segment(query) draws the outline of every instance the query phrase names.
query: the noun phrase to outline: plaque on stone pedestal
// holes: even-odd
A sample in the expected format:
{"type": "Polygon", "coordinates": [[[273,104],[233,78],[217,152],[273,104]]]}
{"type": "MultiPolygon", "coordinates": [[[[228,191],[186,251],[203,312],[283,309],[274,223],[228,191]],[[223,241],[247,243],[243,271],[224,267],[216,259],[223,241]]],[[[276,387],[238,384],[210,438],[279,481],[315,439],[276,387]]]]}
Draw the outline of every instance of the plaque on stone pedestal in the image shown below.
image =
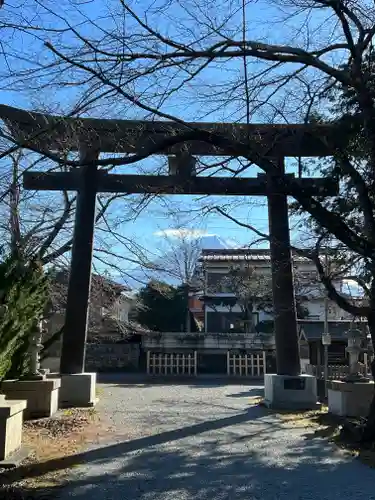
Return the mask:
{"type": "Polygon", "coordinates": [[[298,376],[294,376],[271,374],[266,373],[264,378],[265,384],[265,402],[266,406],[277,409],[309,410],[317,408],[317,382],[315,377],[305,374],[298,376]]]}
{"type": "Polygon", "coordinates": [[[301,391],[305,390],[305,382],[306,382],[304,378],[297,377],[295,378],[289,378],[284,380],[284,390],[301,390],[301,391]]]}

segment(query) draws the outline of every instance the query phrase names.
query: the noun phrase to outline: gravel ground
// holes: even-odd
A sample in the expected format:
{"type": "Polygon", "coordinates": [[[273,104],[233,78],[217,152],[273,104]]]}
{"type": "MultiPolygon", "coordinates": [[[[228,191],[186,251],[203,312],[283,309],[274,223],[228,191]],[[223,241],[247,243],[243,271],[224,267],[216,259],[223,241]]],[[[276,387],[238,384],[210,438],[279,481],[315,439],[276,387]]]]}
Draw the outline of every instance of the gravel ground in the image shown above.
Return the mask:
{"type": "Polygon", "coordinates": [[[276,416],[259,407],[249,407],[249,397],[261,394],[261,388],[247,385],[228,385],[205,382],[188,384],[141,385],[127,384],[126,380],[115,379],[101,386],[101,400],[98,406],[100,413],[109,423],[108,437],[100,445],[96,445],[87,451],[85,464],[72,469],[70,481],[60,500],[68,500],[73,496],[81,500],[217,500],[226,499],[253,500],[257,499],[268,500],[284,499],[293,500],[375,500],[375,470],[368,468],[324,440],[313,436],[306,428],[288,427],[276,416]]]}

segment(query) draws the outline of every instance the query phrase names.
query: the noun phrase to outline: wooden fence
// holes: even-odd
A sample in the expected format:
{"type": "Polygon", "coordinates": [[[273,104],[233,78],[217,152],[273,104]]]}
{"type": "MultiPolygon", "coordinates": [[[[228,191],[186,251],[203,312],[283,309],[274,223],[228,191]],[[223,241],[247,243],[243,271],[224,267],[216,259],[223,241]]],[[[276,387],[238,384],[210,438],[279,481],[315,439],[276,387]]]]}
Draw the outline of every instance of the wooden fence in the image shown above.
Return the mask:
{"type": "Polygon", "coordinates": [[[229,351],[227,353],[227,372],[229,376],[259,377],[263,377],[266,371],[266,354],[264,351],[260,353],[249,353],[245,354],[233,353],[229,351]]]}
{"type": "MultiPolygon", "coordinates": [[[[147,351],[147,373],[150,375],[156,375],[167,376],[171,375],[190,376],[194,376],[199,375],[199,361],[197,351],[190,353],[160,353],[147,351]]],[[[227,351],[227,376],[236,376],[260,378],[264,376],[266,369],[266,354],[264,351],[251,353],[242,353],[227,351]]]]}
{"type": "Polygon", "coordinates": [[[197,353],[195,350],[193,354],[167,353],[155,353],[148,351],[147,354],[147,373],[151,375],[185,375],[192,376],[197,375],[197,353]]]}

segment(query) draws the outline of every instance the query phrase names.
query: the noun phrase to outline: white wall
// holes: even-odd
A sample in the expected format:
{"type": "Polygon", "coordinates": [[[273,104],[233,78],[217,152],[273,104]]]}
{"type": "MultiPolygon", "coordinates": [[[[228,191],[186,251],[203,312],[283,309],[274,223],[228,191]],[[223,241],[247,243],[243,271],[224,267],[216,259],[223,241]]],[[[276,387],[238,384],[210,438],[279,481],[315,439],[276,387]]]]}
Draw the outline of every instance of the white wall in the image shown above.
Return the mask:
{"type": "MultiPolygon", "coordinates": [[[[309,312],[309,317],[305,319],[314,319],[323,321],[325,314],[325,307],[324,300],[323,298],[319,300],[316,299],[302,302],[302,305],[307,308],[309,312]]],[[[331,301],[329,301],[329,305],[328,320],[332,321],[334,320],[347,319],[351,319],[351,315],[342,309],[338,307],[338,305],[331,301]]]]}
{"type": "MultiPolygon", "coordinates": [[[[324,321],[325,311],[325,306],[324,302],[325,290],[318,278],[315,265],[309,261],[295,262],[294,266],[297,273],[306,273],[306,278],[302,282],[302,275],[300,274],[298,278],[298,288],[296,292],[303,296],[307,296],[308,300],[302,302],[302,306],[308,310],[309,316],[305,319],[324,321]],[[308,277],[311,273],[311,278],[308,277]]],[[[207,293],[207,273],[219,273],[223,275],[227,273],[229,265],[234,264],[226,262],[214,261],[212,263],[208,262],[205,265],[206,291],[207,293]]],[[[346,319],[352,319],[348,313],[341,309],[333,302],[329,300],[329,309],[328,320],[332,321],[346,319]]],[[[269,274],[272,270],[269,262],[255,261],[246,263],[252,265],[256,268],[263,274],[269,274]]],[[[230,309],[234,312],[241,312],[241,308],[235,305],[232,309],[228,306],[221,306],[213,307],[205,306],[205,312],[230,312],[230,309]]],[[[261,310],[259,312],[254,306],[254,312],[258,312],[259,316],[259,321],[272,320],[273,315],[261,310]]],[[[343,290],[342,282],[333,282],[338,292],[343,290]]],[[[222,293],[214,293],[215,296],[233,296],[236,294],[222,293]]],[[[205,323],[207,326],[207,317],[205,317],[205,323]]]]}
{"type": "MultiPolygon", "coordinates": [[[[320,283],[316,273],[316,267],[312,262],[306,261],[294,263],[294,265],[297,273],[312,273],[312,279],[306,278],[306,285],[302,287],[299,280],[299,290],[296,292],[308,296],[308,301],[303,301],[302,305],[308,309],[309,313],[310,319],[324,320],[324,300],[325,290],[322,284],[320,283]]],[[[334,302],[330,301],[329,306],[329,320],[351,319],[351,317],[348,313],[338,307],[334,302]]],[[[213,262],[211,263],[206,263],[205,270],[207,278],[207,273],[219,273],[225,275],[230,264],[226,262],[213,262]]],[[[270,273],[270,262],[259,262],[255,261],[250,264],[259,269],[262,274],[270,273]]],[[[259,322],[268,319],[272,319],[272,315],[268,314],[263,311],[259,311],[259,322]]],[[[206,307],[207,311],[229,312],[229,307],[220,307],[212,308],[206,307]]],[[[338,292],[342,290],[342,282],[335,282],[334,284],[338,292]]],[[[240,312],[240,308],[235,305],[232,312],[240,312]]],[[[216,293],[215,296],[225,295],[224,296],[235,295],[233,294],[225,294],[216,293]]]]}

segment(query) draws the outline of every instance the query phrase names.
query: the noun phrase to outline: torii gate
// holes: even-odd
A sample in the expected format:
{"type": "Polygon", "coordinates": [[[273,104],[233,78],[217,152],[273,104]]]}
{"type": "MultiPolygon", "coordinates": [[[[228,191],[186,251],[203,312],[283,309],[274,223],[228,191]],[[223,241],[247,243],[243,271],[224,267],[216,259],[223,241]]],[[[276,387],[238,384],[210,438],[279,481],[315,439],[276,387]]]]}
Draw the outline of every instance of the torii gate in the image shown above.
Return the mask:
{"type": "MultiPolygon", "coordinates": [[[[61,356],[61,375],[84,373],[85,351],[94,231],[96,194],[100,192],[113,193],[135,193],[233,195],[268,196],[269,222],[277,370],[278,375],[299,376],[300,365],[290,243],[287,197],[290,192],[283,186],[284,166],[284,157],[312,157],[332,155],[337,145],[335,130],[331,125],[256,125],[205,123],[182,124],[160,121],[138,121],[94,119],[75,119],[29,112],[15,108],[0,105],[0,117],[9,127],[15,139],[19,144],[33,147],[40,151],[79,151],[82,167],[68,172],[26,172],[23,176],[25,189],[58,191],[67,190],[77,191],[77,200],[66,313],[61,356]],[[156,150],[156,154],[169,155],[170,175],[118,175],[99,170],[95,163],[101,152],[145,154],[156,145],[188,130],[189,126],[197,130],[213,132],[225,138],[254,144],[278,165],[279,176],[251,178],[204,177],[194,175],[195,156],[232,156],[232,151],[198,140],[190,141],[184,144],[185,152],[181,154],[181,143],[165,149],[156,150]]],[[[297,185],[305,191],[307,196],[331,196],[337,193],[338,185],[330,180],[318,178],[291,178],[292,185],[297,185]]]]}

